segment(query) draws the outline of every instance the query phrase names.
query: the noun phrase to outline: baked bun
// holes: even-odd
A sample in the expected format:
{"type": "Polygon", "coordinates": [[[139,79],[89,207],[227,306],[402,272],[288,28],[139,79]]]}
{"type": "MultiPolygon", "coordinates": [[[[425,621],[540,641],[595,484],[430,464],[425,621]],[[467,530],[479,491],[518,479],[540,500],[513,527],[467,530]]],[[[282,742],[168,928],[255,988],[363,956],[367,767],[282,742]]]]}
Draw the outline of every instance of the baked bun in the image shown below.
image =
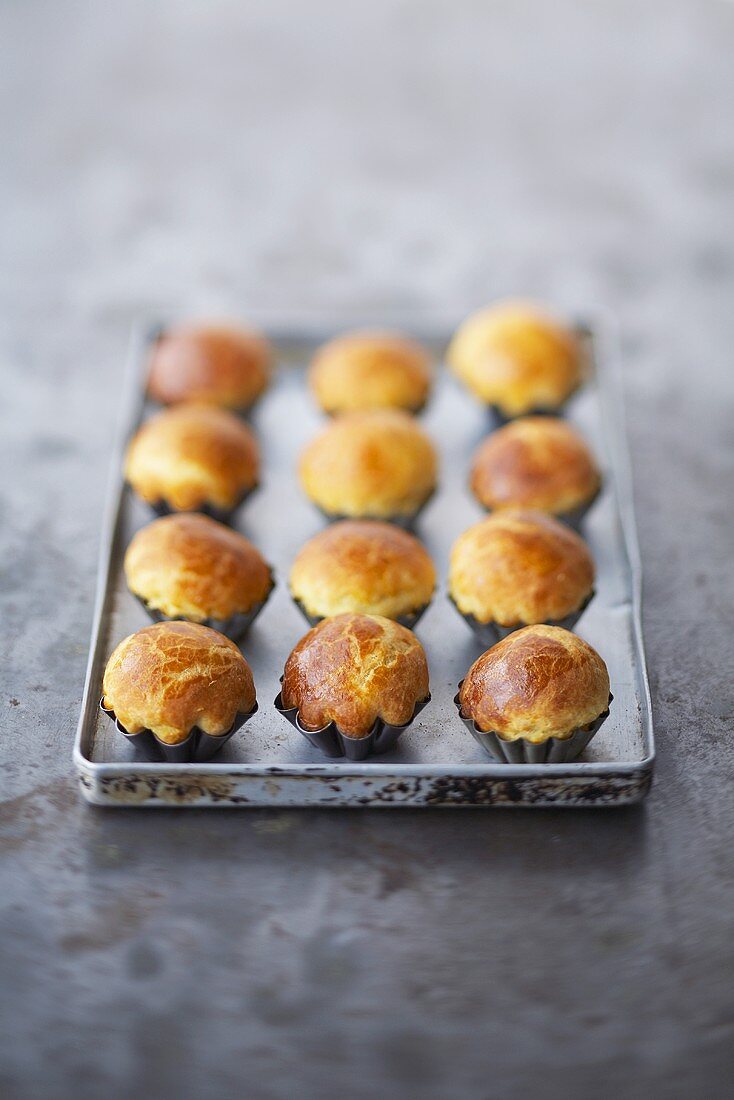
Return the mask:
{"type": "Polygon", "coordinates": [[[596,462],[587,444],[575,429],[565,421],[554,417],[540,416],[519,419],[493,432],[476,450],[472,463],[469,486],[480,503],[489,510],[511,507],[530,508],[557,515],[565,515],[590,503],[599,489],[601,478],[596,462]]]}
{"type": "Polygon", "coordinates": [[[378,410],[345,414],[332,421],[311,441],[302,454],[300,464],[300,479],[307,496],[330,516],[386,518],[414,516],[431,494],[436,484],[437,457],[431,440],[410,415],[399,410],[378,410]]]}
{"type": "Polygon", "coordinates": [[[581,346],[574,334],[535,306],[519,302],[507,302],[489,307],[470,316],[457,330],[447,352],[448,365],[475,396],[485,403],[496,406],[507,418],[541,410],[557,410],[581,383],[583,376],[583,359],[581,346]]]}
{"type": "Polygon", "coordinates": [[[198,514],[178,514],[158,519],[138,531],[127,549],[124,565],[128,588],[150,608],[170,618],[183,618],[197,623],[206,619],[225,620],[239,613],[245,613],[265,601],[272,587],[272,575],[268,564],[254,545],[242,535],[208,517],[198,514]]]}
{"type": "Polygon", "coordinates": [[[460,689],[459,698],[462,717],[473,720],[478,729],[485,732],[492,731],[505,740],[525,739],[538,745],[550,738],[567,739],[577,730],[593,723],[608,709],[610,693],[609,675],[605,663],[592,647],[576,635],[559,627],[535,624],[514,632],[480,656],[471,667],[460,689]]]}
{"type": "Polygon", "coordinates": [[[250,667],[235,644],[217,632],[201,625],[184,622],[165,622],[151,625],[124,639],[113,652],[105,670],[103,686],[103,706],[114,713],[121,726],[132,735],[148,728],[164,743],[172,745],[185,741],[194,725],[213,737],[230,731],[237,714],[248,714],[255,708],[256,694],[250,667]]]}
{"type": "Polygon", "coordinates": [[[284,709],[298,708],[299,723],[306,729],[319,730],[333,721],[342,733],[354,738],[367,736],[379,718],[389,725],[406,725],[412,720],[416,706],[429,697],[429,681],[427,661],[423,647],[411,631],[390,619],[365,614],[345,614],[324,620],[306,634],[292,651],[285,665],[281,696],[284,709]]]}
{"type": "Polygon", "coordinates": [[[320,348],[313,359],[309,373],[310,388],[321,408],[328,413],[335,413],[383,408],[398,408],[413,412],[420,410],[427,400],[432,382],[432,371],[429,356],[419,344],[398,334],[386,332],[355,332],[336,338],[320,348]]]}
{"type": "Polygon", "coordinates": [[[361,612],[396,619],[425,608],[431,600],[436,581],[435,567],[423,545],[411,534],[391,524],[367,520],[343,520],[326,528],[305,544],[294,561],[290,575],[290,592],[310,617],[319,618],[350,612],[361,612]]]}
{"type": "Polygon", "coordinates": [[[225,511],[232,510],[257,483],[259,474],[259,449],[253,432],[232,413],[206,405],[194,404],[176,406],[159,413],[143,424],[129,445],[125,463],[125,475],[135,491],[147,502],[156,505],[162,502],[173,511],[190,511],[209,506],[225,511]]]}
{"type": "Polygon", "coordinates": [[[563,619],[579,610],[592,594],[594,581],[594,562],[585,541],[562,523],[540,512],[526,511],[504,511],[490,516],[469,528],[455,542],[451,550],[449,576],[449,592],[460,611],[482,623],[494,622],[504,626],[540,623],[563,619]]]}
{"type": "Polygon", "coordinates": [[[272,348],[264,336],[253,330],[222,325],[186,324],[164,331],[152,348],[147,394],[154,400],[168,405],[188,401],[198,401],[241,410],[249,408],[268,386],[273,358],[272,348]]]}

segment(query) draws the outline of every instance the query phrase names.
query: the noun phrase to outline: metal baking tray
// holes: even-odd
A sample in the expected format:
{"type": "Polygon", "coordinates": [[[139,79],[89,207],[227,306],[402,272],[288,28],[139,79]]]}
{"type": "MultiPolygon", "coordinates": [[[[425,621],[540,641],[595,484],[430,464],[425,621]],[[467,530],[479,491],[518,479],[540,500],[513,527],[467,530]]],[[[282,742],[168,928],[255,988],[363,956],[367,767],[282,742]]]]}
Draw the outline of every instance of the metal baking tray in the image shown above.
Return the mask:
{"type": "MultiPolygon", "coordinates": [[[[609,666],[614,702],[610,717],[579,760],[568,764],[516,765],[492,762],[468,733],[452,702],[459,682],[483,648],[447,598],[445,583],[450,543],[483,514],[466,487],[470,455],[492,426],[487,415],[441,367],[434,395],[421,420],[441,451],[440,488],[421,515],[416,530],[436,560],[440,587],[416,630],[429,656],[432,699],[391,752],[362,763],[325,759],[273,707],[285,658],[308,627],[286,589],[289,566],[302,543],[323,526],[324,521],[300,491],[295,471],[298,452],[324,421],[306,391],[304,369],[317,345],[335,331],[268,331],[278,353],[278,376],[251,416],[263,450],[263,484],[238,513],[234,524],[258,545],[276,571],[276,589],[241,646],[254,672],[260,710],[211,763],[190,764],[145,763],[99,710],[102,674],[110,652],[122,638],[151,621],[125,585],[121,562],[133,532],[154,517],[123,484],[122,459],[125,445],[146,411],[143,394],[150,330],[133,336],[121,428],[115,452],[102,532],[97,595],[84,695],[74,754],[84,798],[97,805],[161,807],[354,806],[608,806],[638,802],[650,789],[654,755],[652,720],[640,619],[641,574],[616,362],[617,340],[607,318],[578,325],[589,346],[590,380],[568,406],[565,414],[582,429],[597,453],[604,473],[604,488],[582,525],[598,567],[596,594],[575,630],[597,648],[609,666]]],[[[449,330],[436,333],[407,321],[396,326],[424,341],[441,364],[449,330]]]]}

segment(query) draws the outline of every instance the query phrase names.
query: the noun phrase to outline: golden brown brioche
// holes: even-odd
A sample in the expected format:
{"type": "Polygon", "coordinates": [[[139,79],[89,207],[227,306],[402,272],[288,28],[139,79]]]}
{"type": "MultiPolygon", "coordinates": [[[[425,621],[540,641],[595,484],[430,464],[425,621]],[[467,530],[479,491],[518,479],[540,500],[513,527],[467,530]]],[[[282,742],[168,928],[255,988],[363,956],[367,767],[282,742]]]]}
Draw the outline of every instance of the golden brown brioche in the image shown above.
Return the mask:
{"type": "Polygon", "coordinates": [[[269,383],[273,355],[271,346],[263,335],[253,330],[222,325],[186,324],[165,331],[156,341],[152,350],[147,392],[151,398],[164,404],[175,404],[186,401],[199,401],[237,409],[246,409],[260,396],[269,383]]]}
{"type": "Polygon", "coordinates": [[[508,510],[490,516],[469,528],[454,543],[450,556],[449,592],[461,612],[472,616],[481,623],[495,622],[504,626],[539,623],[562,619],[578,610],[591,595],[594,581],[594,563],[586,542],[565,525],[541,512],[508,510]]]}
{"type": "Polygon", "coordinates": [[[331,422],[311,441],[302,454],[300,464],[300,479],[306,495],[329,515],[381,518],[414,515],[431,494],[436,484],[437,457],[431,440],[410,415],[397,409],[343,414],[331,422]]]}
{"type": "Polygon", "coordinates": [[[332,340],[317,351],[309,372],[310,387],[319,405],[327,412],[332,413],[381,408],[399,408],[415,412],[423,406],[431,389],[432,373],[429,357],[419,344],[398,334],[386,332],[354,332],[332,340]]]}
{"type": "Polygon", "coordinates": [[[468,317],[456,332],[447,352],[449,366],[475,396],[486,403],[497,406],[505,416],[512,417],[537,410],[557,410],[582,381],[583,363],[581,347],[574,334],[534,305],[518,302],[505,302],[484,309],[468,317]]]}
{"type": "Polygon", "coordinates": [[[405,725],[412,720],[417,704],[426,700],[429,694],[428,666],[423,648],[412,631],[389,619],[365,614],[344,614],[322,621],[301,639],[287,660],[282,683],[282,700],[284,708],[298,707],[300,725],[308,729],[320,729],[333,721],[346,736],[363,737],[370,732],[378,718],[391,725],[405,725]]]}
{"type": "Polygon", "coordinates": [[[511,634],[480,656],[471,667],[460,689],[461,717],[472,719],[482,732],[493,731],[506,740],[522,738],[537,744],[553,737],[565,739],[578,729],[592,723],[608,709],[610,690],[608,671],[603,660],[590,645],[573,633],[558,627],[534,624],[511,634]]]}
{"type": "Polygon", "coordinates": [[[331,525],[307,542],[296,557],[290,573],[290,587],[293,597],[299,600],[309,615],[323,617],[349,612],[362,612],[394,619],[424,607],[430,602],[436,581],[434,565],[423,545],[412,535],[391,524],[367,520],[344,520],[331,525]]]}
{"type": "Polygon", "coordinates": [[[253,432],[231,412],[200,404],[176,406],[159,413],[143,424],[129,445],[125,463],[125,473],[128,481],[143,499],[153,504],[163,501],[176,511],[190,511],[206,506],[227,510],[235,507],[246,492],[257,484],[259,473],[259,448],[253,432]]]}
{"type": "Polygon", "coordinates": [[[572,426],[565,421],[554,417],[540,416],[521,418],[495,431],[479,446],[472,461],[470,485],[475,496],[484,507],[490,510],[511,507],[530,508],[557,515],[566,514],[590,502],[599,489],[601,478],[596,462],[586,442],[572,426]]]}
{"type": "Polygon", "coordinates": [[[267,598],[272,586],[271,572],[268,565],[256,547],[242,535],[208,517],[197,514],[178,514],[158,519],[138,531],[127,549],[124,565],[128,588],[151,608],[171,618],[180,617],[197,622],[207,619],[225,620],[238,613],[244,613],[267,598]]]}
{"type": "Polygon", "coordinates": [[[134,734],[148,728],[165,744],[177,744],[185,740],[194,726],[213,736],[224,735],[231,728],[238,713],[249,713],[254,709],[256,698],[251,669],[235,644],[217,632],[198,624],[183,622],[165,622],[149,626],[124,639],[113,652],[105,670],[103,688],[103,706],[113,712],[127,733],[134,734]]]}

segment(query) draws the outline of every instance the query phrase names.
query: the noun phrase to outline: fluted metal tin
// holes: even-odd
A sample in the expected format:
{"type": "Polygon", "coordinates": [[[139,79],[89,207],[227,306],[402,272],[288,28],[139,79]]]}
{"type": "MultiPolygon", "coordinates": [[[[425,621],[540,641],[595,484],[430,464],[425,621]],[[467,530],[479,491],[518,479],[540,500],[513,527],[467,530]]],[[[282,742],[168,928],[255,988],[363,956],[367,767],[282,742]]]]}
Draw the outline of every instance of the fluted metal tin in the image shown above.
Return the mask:
{"type": "Polygon", "coordinates": [[[349,515],[338,513],[331,513],[317,505],[315,505],[320,514],[330,523],[346,520],[375,520],[393,524],[407,531],[411,531],[417,522],[419,517],[437,493],[434,489],[411,515],[400,514],[389,516],[365,515],[349,515]]]}
{"type": "Polygon", "coordinates": [[[190,621],[208,627],[217,631],[235,642],[242,640],[268,601],[275,586],[274,574],[271,569],[271,585],[265,599],[255,604],[246,612],[237,613],[223,620],[210,617],[200,620],[192,620],[183,615],[175,616],[168,616],[160,610],[153,608],[139,595],[134,594],[139,603],[154,622],[190,621]]]}
{"type": "MultiPolygon", "coordinates": [[[[541,625],[521,623],[507,626],[494,622],[482,623],[473,616],[460,610],[453,597],[449,594],[448,599],[473,632],[482,645],[489,648],[518,630],[528,625],[541,625]]],[[[571,631],[580,619],[593,598],[595,594],[593,590],[577,611],[559,620],[545,620],[542,625],[557,626],[571,631]]]]}
{"type": "Polygon", "coordinates": [[[150,761],[172,763],[199,763],[212,759],[232,737],[258,711],[258,703],[248,714],[237,714],[231,729],[221,735],[213,736],[194,726],[185,740],[173,745],[161,741],[151,729],[145,729],[135,734],[130,734],[121,724],[117,718],[114,711],[105,707],[101,698],[98,707],[115,725],[116,729],[137,749],[150,761]]]}
{"type": "Polygon", "coordinates": [[[553,408],[536,408],[524,411],[515,415],[507,415],[495,404],[487,404],[486,407],[492,428],[497,429],[515,421],[529,417],[537,417],[542,416],[558,418],[564,418],[570,404],[583,387],[583,381],[567,396],[561,404],[553,408]]]}
{"type": "Polygon", "coordinates": [[[465,718],[462,713],[460,699],[461,681],[454,702],[461,720],[477,743],[493,758],[506,764],[560,764],[570,762],[581,754],[609,716],[609,707],[614,697],[610,694],[608,707],[593,723],[575,730],[569,737],[561,739],[552,737],[540,743],[534,743],[524,738],[506,740],[493,731],[481,731],[473,719],[465,718]]]}
{"type": "Polygon", "coordinates": [[[159,516],[163,517],[169,515],[189,514],[194,513],[205,515],[223,524],[231,526],[234,517],[238,510],[253,493],[259,489],[259,482],[246,490],[231,509],[224,509],[207,504],[191,509],[175,509],[166,501],[162,499],[156,502],[147,502],[152,511],[159,516]]]}
{"type": "Polygon", "coordinates": [[[335,419],[343,415],[347,415],[351,412],[364,411],[386,411],[390,408],[394,408],[397,411],[405,412],[409,415],[418,417],[425,412],[431,400],[431,395],[430,393],[420,405],[413,408],[409,408],[401,406],[380,406],[369,409],[359,410],[351,410],[341,409],[333,410],[325,409],[317,402],[318,408],[324,415],[330,419],[335,419]]]}
{"type": "Polygon", "coordinates": [[[409,727],[420,712],[430,701],[430,695],[416,705],[413,715],[408,723],[399,726],[386,723],[379,718],[368,734],[362,737],[350,736],[341,731],[334,721],[319,730],[311,730],[304,727],[299,720],[299,711],[297,707],[285,708],[280,691],[274,702],[275,708],[316,748],[329,758],[338,758],[343,757],[351,761],[361,761],[372,755],[382,755],[393,747],[402,733],[409,727]]]}
{"type": "MultiPolygon", "coordinates": [[[[413,612],[394,617],[394,621],[412,630],[414,628],[430,605],[430,601],[413,612]]],[[[300,600],[295,597],[291,597],[294,603],[312,628],[329,616],[321,616],[311,615],[300,600]]]]}

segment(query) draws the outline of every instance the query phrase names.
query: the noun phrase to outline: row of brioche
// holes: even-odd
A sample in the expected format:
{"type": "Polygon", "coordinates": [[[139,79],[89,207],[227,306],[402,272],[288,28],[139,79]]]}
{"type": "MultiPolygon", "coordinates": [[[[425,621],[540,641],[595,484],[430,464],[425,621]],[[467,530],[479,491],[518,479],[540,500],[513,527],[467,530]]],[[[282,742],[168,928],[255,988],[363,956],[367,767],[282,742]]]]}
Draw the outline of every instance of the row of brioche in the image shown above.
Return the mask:
{"type": "MultiPolygon", "coordinates": [[[[416,516],[438,486],[438,454],[428,434],[409,414],[394,410],[342,414],[323,428],[302,452],[298,471],[305,494],[330,518],[342,516],[409,521],[416,516]]],[[[152,505],[175,511],[208,509],[215,514],[230,514],[260,482],[259,448],[253,430],[229,411],[196,404],[182,405],[159,413],[143,424],[127,448],[125,476],[141,498],[152,505]]],[[[600,488],[601,477],[595,458],[579,432],[564,420],[546,415],[518,419],[490,434],[478,447],[471,464],[469,483],[474,496],[486,509],[529,508],[565,517],[589,505],[600,488]]]]}
{"type": "MultiPolygon", "coordinates": [[[[454,543],[450,558],[448,593],[460,611],[483,623],[513,626],[561,620],[585,606],[594,589],[594,562],[585,541],[567,526],[541,513],[509,511],[495,514],[467,529],[454,543]]],[[[150,611],[171,618],[182,617],[192,621],[227,620],[265,603],[274,585],[272,569],[257,548],[244,536],[204,515],[183,514],[157,519],[137,532],[126,551],[124,567],[128,586],[150,611]]],[[[424,546],[413,534],[381,521],[345,520],[330,525],[310,539],[297,554],[289,573],[290,593],[310,622],[346,612],[362,612],[415,623],[431,602],[436,586],[436,567],[424,546]]]]}
{"type": "MultiPolygon", "coordinates": [[[[538,411],[558,411],[572,393],[582,385],[585,373],[583,347],[576,334],[537,306],[520,302],[504,302],[483,309],[469,317],[457,330],[445,356],[451,369],[477,398],[511,417],[538,411]]],[[[192,401],[245,411],[260,397],[271,381],[274,352],[266,337],[254,330],[222,325],[187,324],[164,331],[154,345],[147,395],[166,406],[192,401]]],[[[420,412],[430,396],[434,374],[430,355],[419,343],[400,334],[381,331],[352,332],[328,342],[317,351],[309,371],[310,389],[322,409],[330,414],[388,407],[420,412]]]]}
{"type": "MultiPolygon", "coordinates": [[[[299,641],[286,661],[281,690],[282,707],[296,709],[304,729],[319,730],[332,722],[349,738],[365,738],[378,721],[400,727],[411,723],[417,707],[429,698],[429,671],[425,652],[415,633],[392,620],[372,615],[346,614],[323,620],[299,641]]],[[[124,639],[112,654],[104,675],[103,704],[131,735],[148,728],[165,744],[185,741],[194,726],[215,737],[226,734],[239,714],[249,714],[256,706],[256,691],[250,667],[235,644],[214,630],[193,623],[176,622],[151,625],[124,639]]],[[[588,644],[575,635],[558,627],[532,626],[513,633],[474,661],[460,687],[461,716],[471,718],[482,731],[492,730],[509,741],[522,737],[536,744],[553,737],[563,740],[596,720],[609,706],[609,677],[603,661],[588,644]]]]}

